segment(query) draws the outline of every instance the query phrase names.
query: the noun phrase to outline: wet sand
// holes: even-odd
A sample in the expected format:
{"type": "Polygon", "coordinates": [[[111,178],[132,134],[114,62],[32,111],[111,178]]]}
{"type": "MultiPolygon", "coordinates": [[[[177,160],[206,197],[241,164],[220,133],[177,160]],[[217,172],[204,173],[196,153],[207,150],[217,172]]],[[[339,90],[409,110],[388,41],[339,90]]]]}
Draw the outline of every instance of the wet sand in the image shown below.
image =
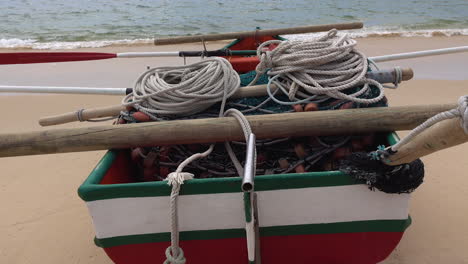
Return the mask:
{"type": "MultiPolygon", "coordinates": [[[[50,264],[73,263],[105,264],[111,262],[100,248],[96,247],[93,242],[94,233],[90,217],[84,204],[76,194],[76,190],[103,155],[104,151],[6,158],[0,159],[0,204],[3,212],[0,221],[0,263],[18,264],[29,263],[46,263],[50,264]]],[[[383,264],[416,263],[468,263],[468,214],[467,210],[468,190],[467,172],[468,168],[468,143],[424,158],[426,169],[425,183],[413,194],[410,213],[414,221],[405,234],[399,246],[383,264]]],[[[177,58],[124,59],[54,64],[3,66],[0,75],[0,84],[117,87],[131,87],[134,81],[145,69],[147,65],[154,67],[160,65],[180,65],[183,59],[177,58]]],[[[414,67],[415,79],[403,84],[396,90],[386,90],[391,106],[404,105],[454,103],[458,97],[468,93],[468,53],[421,59],[398,61],[382,65],[388,67],[395,65],[414,67]]],[[[0,96],[1,123],[0,133],[11,133],[34,130],[45,130],[36,123],[40,117],[90,107],[117,104],[122,100],[120,96],[21,95],[17,96],[0,96]]],[[[435,37],[431,38],[373,38],[359,39],[359,48],[370,56],[425,49],[467,45],[468,37],[435,37]]],[[[105,52],[175,50],[200,50],[200,44],[157,47],[151,46],[101,48],[93,50],[105,52]]],[[[73,123],[59,127],[78,127],[96,124],[92,123],[73,123]]],[[[210,50],[221,47],[223,43],[209,43],[210,50]]]]}

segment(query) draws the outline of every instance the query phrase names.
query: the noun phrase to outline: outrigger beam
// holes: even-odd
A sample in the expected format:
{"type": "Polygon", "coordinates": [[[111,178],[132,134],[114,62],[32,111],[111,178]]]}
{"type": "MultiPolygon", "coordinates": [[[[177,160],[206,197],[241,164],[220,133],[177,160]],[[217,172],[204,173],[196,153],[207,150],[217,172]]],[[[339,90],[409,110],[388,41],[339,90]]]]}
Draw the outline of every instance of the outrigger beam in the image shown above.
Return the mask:
{"type": "MultiPolygon", "coordinates": [[[[244,134],[237,120],[232,117],[215,118],[137,123],[133,124],[107,125],[68,129],[56,129],[17,133],[0,134],[0,157],[73,152],[113,149],[122,149],[134,147],[159,146],[181,144],[194,144],[245,140],[244,134]]],[[[350,134],[360,132],[385,132],[412,129],[436,114],[455,108],[455,104],[448,105],[434,105],[366,108],[326,111],[318,111],[246,116],[255,134],[258,139],[300,136],[350,134]]]]}

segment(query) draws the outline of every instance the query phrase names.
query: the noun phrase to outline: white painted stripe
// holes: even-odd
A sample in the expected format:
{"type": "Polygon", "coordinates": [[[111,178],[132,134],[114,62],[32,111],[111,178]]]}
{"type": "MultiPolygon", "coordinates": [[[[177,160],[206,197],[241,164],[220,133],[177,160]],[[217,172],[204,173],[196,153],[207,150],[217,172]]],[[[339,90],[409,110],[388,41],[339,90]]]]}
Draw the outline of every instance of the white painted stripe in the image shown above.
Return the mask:
{"type": "MultiPolygon", "coordinates": [[[[290,189],[258,192],[258,199],[259,221],[261,227],[291,225],[329,223],[372,220],[389,220],[408,219],[408,205],[410,194],[390,194],[369,191],[365,185],[348,185],[316,188],[290,189]]],[[[138,198],[122,198],[87,202],[95,227],[97,239],[118,236],[170,232],[169,197],[140,197],[138,198]]],[[[245,220],[242,193],[222,193],[218,194],[184,195],[179,197],[179,231],[245,228],[245,220]]]]}
{"type": "Polygon", "coordinates": [[[318,188],[296,189],[289,189],[259,192],[258,197],[259,222],[261,227],[268,226],[295,225],[358,221],[396,219],[406,219],[408,215],[409,194],[388,194],[381,192],[375,192],[368,190],[367,186],[361,185],[352,185],[350,186],[342,186],[318,188]]]}
{"type": "MultiPolygon", "coordinates": [[[[170,220],[169,197],[141,197],[139,198],[124,198],[87,202],[88,207],[94,223],[97,238],[101,238],[140,234],[170,232],[170,220]]],[[[245,218],[242,193],[224,193],[222,194],[188,195],[179,196],[178,201],[179,231],[223,229],[245,228],[245,218]]]]}

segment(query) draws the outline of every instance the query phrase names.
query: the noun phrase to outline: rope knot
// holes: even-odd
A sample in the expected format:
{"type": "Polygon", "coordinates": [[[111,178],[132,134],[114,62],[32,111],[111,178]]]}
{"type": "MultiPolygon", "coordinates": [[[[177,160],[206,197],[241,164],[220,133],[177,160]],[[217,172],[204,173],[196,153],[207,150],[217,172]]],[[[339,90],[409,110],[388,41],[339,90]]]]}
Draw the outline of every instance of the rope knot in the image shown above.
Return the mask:
{"type": "Polygon", "coordinates": [[[171,172],[173,173],[169,173],[166,179],[168,181],[168,185],[172,186],[176,184],[179,185],[183,184],[185,180],[189,180],[194,178],[194,174],[186,172],[171,172]]]}
{"type": "Polygon", "coordinates": [[[468,95],[464,95],[466,96],[461,96],[458,100],[458,108],[457,108],[460,115],[461,123],[462,126],[466,134],[467,133],[468,135],[468,95]]]}
{"type": "Polygon", "coordinates": [[[274,66],[272,52],[268,50],[266,51],[262,51],[262,52],[259,57],[260,57],[260,61],[256,68],[257,75],[258,74],[263,74],[269,69],[273,68],[274,66]]]}
{"type": "Polygon", "coordinates": [[[176,249],[175,251],[177,252],[173,252],[172,247],[168,247],[165,252],[166,257],[166,261],[164,261],[164,264],[185,264],[186,262],[186,261],[183,250],[179,247],[175,248],[176,249]]]}

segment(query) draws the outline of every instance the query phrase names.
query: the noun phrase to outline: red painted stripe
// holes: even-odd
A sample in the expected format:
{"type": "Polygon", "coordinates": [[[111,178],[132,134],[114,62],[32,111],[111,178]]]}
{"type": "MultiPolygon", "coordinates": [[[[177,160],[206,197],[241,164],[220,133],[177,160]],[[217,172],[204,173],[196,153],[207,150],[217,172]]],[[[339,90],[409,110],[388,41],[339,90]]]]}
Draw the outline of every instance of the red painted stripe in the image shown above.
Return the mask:
{"type": "Polygon", "coordinates": [[[112,53],[106,53],[84,52],[20,52],[18,53],[0,53],[0,64],[17,64],[40,63],[59,62],[76,61],[95,60],[115,58],[118,56],[112,53]]]}
{"type": "MultiPolygon", "coordinates": [[[[295,263],[348,264],[375,264],[385,259],[392,252],[399,242],[403,234],[402,232],[365,232],[361,233],[320,234],[312,235],[274,236],[261,238],[261,251],[262,263],[274,264],[295,263]]],[[[232,239],[204,240],[180,241],[189,264],[232,264],[247,263],[246,238],[234,238],[232,239]]],[[[165,250],[170,245],[169,241],[159,243],[151,243],[127,245],[105,248],[106,254],[117,264],[125,264],[132,263],[147,264],[162,263],[165,259],[165,250]]]]}

